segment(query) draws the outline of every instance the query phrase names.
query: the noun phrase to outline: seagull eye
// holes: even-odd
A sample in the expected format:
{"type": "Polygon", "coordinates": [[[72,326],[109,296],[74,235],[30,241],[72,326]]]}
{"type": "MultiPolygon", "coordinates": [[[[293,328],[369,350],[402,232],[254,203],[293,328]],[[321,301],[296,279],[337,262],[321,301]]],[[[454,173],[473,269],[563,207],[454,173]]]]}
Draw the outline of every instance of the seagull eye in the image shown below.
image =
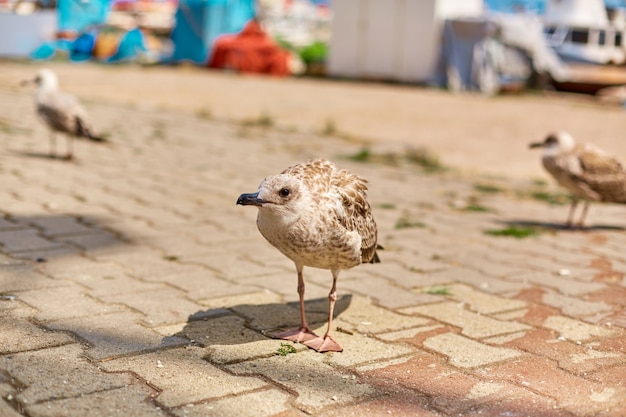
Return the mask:
{"type": "Polygon", "coordinates": [[[279,194],[281,197],[285,197],[289,196],[290,192],[291,191],[287,188],[282,188],[279,192],[279,194]]]}

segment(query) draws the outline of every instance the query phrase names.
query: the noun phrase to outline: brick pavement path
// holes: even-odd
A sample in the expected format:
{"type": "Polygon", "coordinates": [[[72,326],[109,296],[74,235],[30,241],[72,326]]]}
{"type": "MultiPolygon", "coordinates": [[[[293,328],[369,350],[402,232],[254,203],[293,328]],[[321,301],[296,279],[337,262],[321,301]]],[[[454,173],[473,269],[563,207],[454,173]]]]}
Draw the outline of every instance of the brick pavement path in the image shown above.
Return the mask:
{"type": "MultiPolygon", "coordinates": [[[[112,144],[76,143],[76,162],[48,159],[46,130],[34,120],[30,93],[0,86],[1,193],[0,197],[0,416],[57,416],[381,416],[626,416],[626,223],[623,206],[592,206],[589,230],[573,232],[553,227],[564,219],[568,208],[521,196],[544,188],[530,181],[510,183],[503,178],[466,176],[454,171],[430,173],[406,160],[398,166],[347,159],[363,150],[364,143],[278,127],[263,127],[261,121],[226,121],[187,111],[172,111],[93,101],[88,106],[98,127],[108,126],[112,144]],[[293,265],[261,238],[254,223],[256,211],[234,205],[239,193],[253,191],[264,176],[312,156],[325,156],[371,180],[370,194],[379,228],[383,263],[346,270],[340,278],[336,336],[346,351],[319,355],[296,344],[294,353],[268,335],[298,322],[296,280],[293,265]],[[521,239],[484,233],[508,227],[534,225],[539,234],[521,239]]],[[[324,328],[330,272],[307,268],[307,308],[314,326],[324,328]]]]}

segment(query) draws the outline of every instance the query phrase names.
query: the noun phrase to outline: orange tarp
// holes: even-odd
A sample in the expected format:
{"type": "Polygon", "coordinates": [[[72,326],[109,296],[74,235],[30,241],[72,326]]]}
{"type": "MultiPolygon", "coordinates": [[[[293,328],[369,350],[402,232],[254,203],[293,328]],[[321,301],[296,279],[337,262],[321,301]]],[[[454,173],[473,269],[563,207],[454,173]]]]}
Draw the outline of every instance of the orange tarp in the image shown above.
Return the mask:
{"type": "Polygon", "coordinates": [[[234,35],[222,35],[214,43],[211,57],[208,66],[212,68],[230,69],[242,72],[269,74],[279,76],[285,76],[290,74],[288,63],[289,53],[276,44],[262,29],[256,20],[251,20],[245,26],[241,32],[234,35]]]}

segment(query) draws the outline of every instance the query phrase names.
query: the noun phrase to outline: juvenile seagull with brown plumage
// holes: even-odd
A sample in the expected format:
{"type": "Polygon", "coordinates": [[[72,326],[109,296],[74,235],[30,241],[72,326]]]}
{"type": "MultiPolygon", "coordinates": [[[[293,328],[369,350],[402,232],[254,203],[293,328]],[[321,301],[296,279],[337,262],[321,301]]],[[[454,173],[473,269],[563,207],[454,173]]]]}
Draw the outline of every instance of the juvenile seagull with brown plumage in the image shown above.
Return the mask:
{"type": "Polygon", "coordinates": [[[565,132],[557,132],[549,135],[543,142],[529,144],[531,148],[543,147],[544,152],[542,159],[543,166],[556,180],[560,185],[568,189],[572,193],[573,198],[566,224],[570,228],[573,223],[575,209],[580,199],[584,200],[585,204],[579,220],[575,226],[583,227],[590,201],[621,203],[626,203],[626,169],[624,163],[614,156],[590,144],[576,144],[572,136],[565,132]]]}
{"type": "Polygon", "coordinates": [[[377,229],[366,194],[366,180],[344,169],[339,169],[330,161],[323,159],[315,159],[291,166],[279,174],[265,178],[256,193],[242,194],[236,202],[241,205],[253,205],[258,208],[257,225],[260,232],[269,242],[295,263],[298,277],[298,288],[300,311],[300,328],[277,334],[276,337],[302,343],[320,352],[331,351],[342,352],[342,348],[331,336],[331,331],[338,275],[341,270],[351,268],[362,263],[380,262],[376,252],[377,229]],[[306,319],[304,304],[305,286],[303,276],[303,266],[330,269],[333,281],[329,296],[329,314],[327,331],[323,337],[317,336],[311,329],[306,319]]]}

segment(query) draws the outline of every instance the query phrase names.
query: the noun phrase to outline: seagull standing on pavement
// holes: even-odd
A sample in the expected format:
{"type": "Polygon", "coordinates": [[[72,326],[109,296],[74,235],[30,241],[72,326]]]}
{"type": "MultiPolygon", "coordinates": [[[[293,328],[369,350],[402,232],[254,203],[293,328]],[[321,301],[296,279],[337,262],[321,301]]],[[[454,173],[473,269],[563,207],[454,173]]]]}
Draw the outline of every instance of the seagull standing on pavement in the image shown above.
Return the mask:
{"type": "Polygon", "coordinates": [[[566,132],[557,132],[549,135],[543,142],[529,144],[531,148],[544,148],[544,153],[542,159],[543,166],[556,180],[559,184],[569,190],[573,196],[572,202],[566,224],[569,228],[573,225],[574,213],[579,200],[584,200],[584,208],[576,226],[582,227],[591,201],[609,202],[626,204],[626,169],[624,163],[612,155],[590,144],[576,144],[572,136],[566,132]]]}
{"type": "Polygon", "coordinates": [[[252,205],[258,208],[257,225],[260,232],[269,242],[295,263],[297,272],[300,313],[300,328],[277,334],[276,337],[302,343],[318,352],[333,351],[339,352],[343,349],[331,336],[331,331],[338,275],[341,270],[351,268],[363,263],[376,263],[380,261],[377,255],[377,229],[366,194],[366,180],[344,169],[339,169],[330,161],[323,159],[315,159],[291,166],[281,173],[264,179],[256,193],[241,194],[236,203],[240,205],[252,205]],[[333,281],[329,296],[329,314],[327,330],[323,338],[318,336],[311,330],[306,319],[304,304],[305,286],[303,276],[303,266],[330,269],[333,281]]]}
{"type": "Polygon", "coordinates": [[[67,138],[67,148],[66,159],[73,159],[73,137],[85,138],[102,143],[103,138],[95,135],[88,122],[86,112],[75,96],[60,91],[57,75],[51,69],[41,69],[34,79],[22,82],[22,84],[34,83],[37,87],[35,98],[36,111],[41,120],[50,128],[50,157],[56,157],[56,133],[65,133],[67,138]]]}

